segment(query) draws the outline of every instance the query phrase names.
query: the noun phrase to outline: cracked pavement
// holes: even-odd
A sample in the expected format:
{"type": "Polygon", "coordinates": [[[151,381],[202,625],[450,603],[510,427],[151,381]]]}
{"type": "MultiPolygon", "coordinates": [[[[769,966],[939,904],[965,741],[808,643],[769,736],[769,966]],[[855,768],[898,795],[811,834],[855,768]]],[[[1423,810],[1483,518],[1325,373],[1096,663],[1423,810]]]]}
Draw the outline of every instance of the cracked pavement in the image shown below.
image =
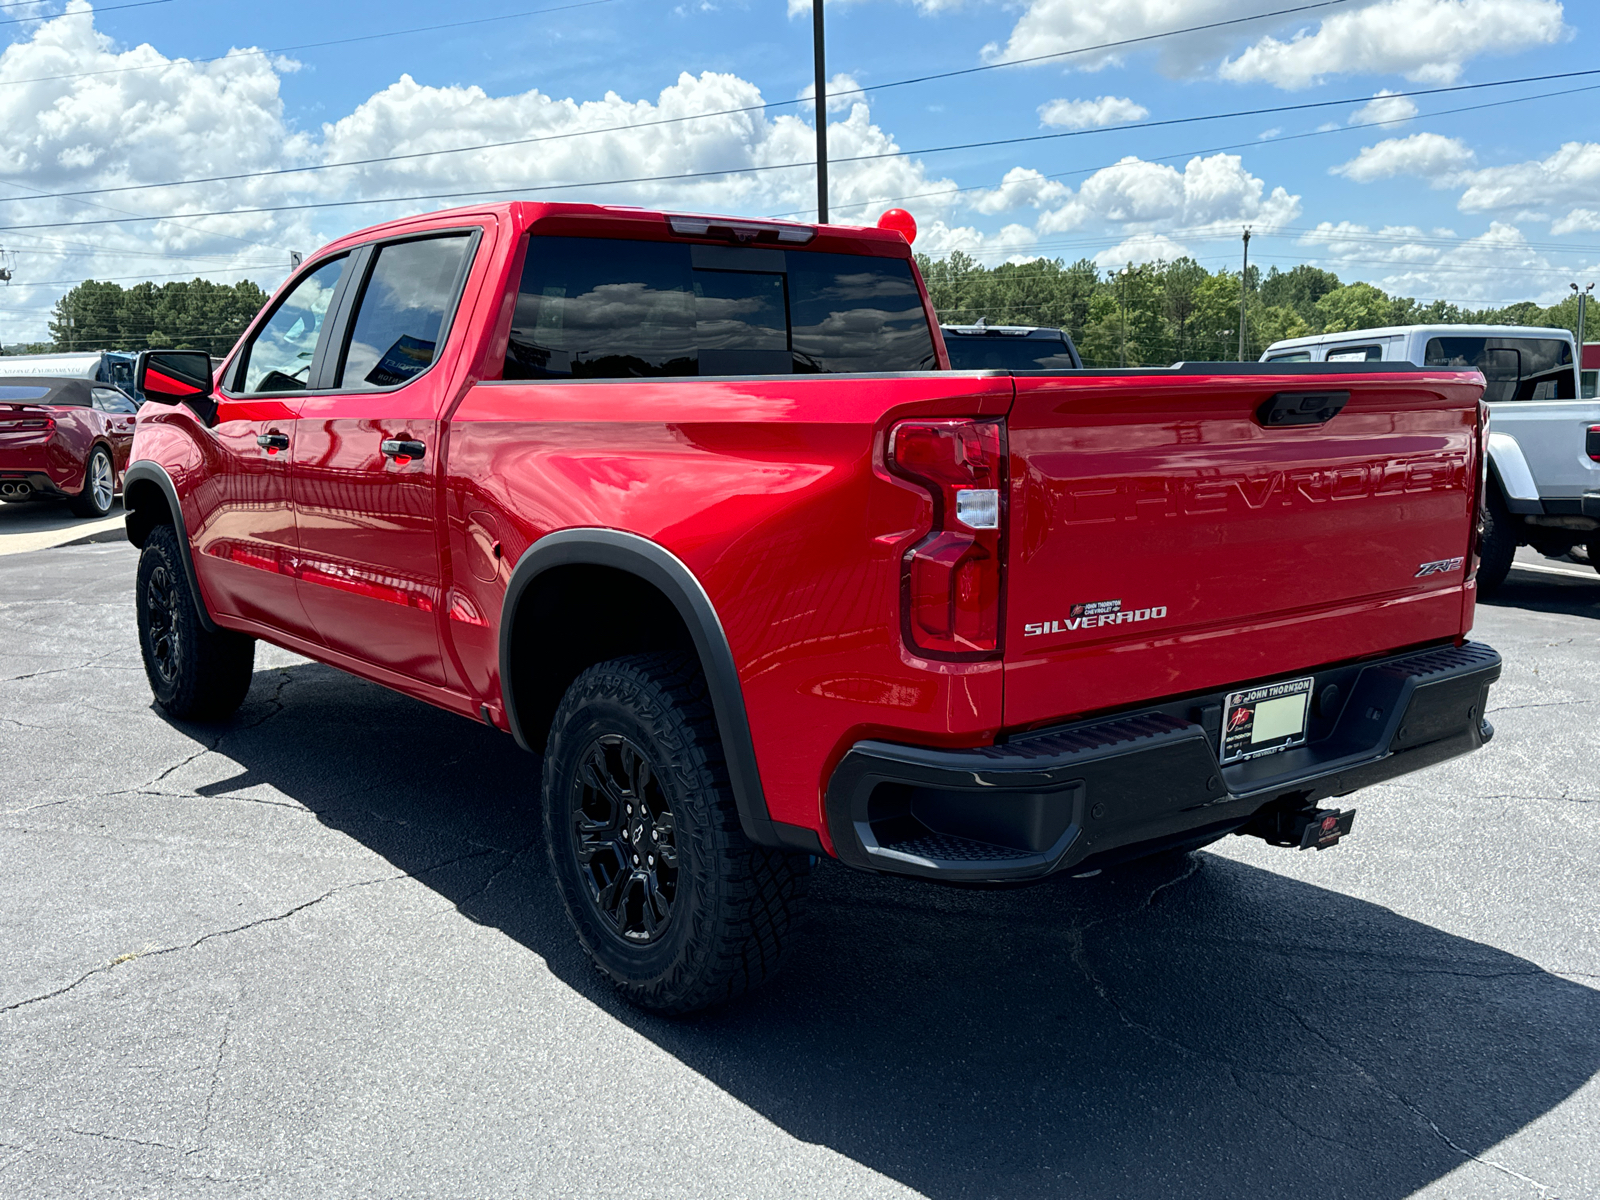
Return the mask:
{"type": "Polygon", "coordinates": [[[503,735],[264,645],[246,706],[225,728],[178,727],[152,710],[133,635],[133,548],[112,542],[0,557],[0,1195],[43,1196],[992,1197],[1600,1197],[1600,763],[1593,749],[1600,692],[1600,580],[1519,573],[1477,626],[1508,662],[1491,701],[1497,739],[1482,753],[1355,796],[1356,833],[1333,852],[1301,854],[1234,837],[1191,855],[1013,891],[958,890],[818,868],[807,930],[777,983],[739,1006],[681,1022],[645,1017],[619,1004],[581,958],[546,876],[535,801],[539,765],[503,735]]]}

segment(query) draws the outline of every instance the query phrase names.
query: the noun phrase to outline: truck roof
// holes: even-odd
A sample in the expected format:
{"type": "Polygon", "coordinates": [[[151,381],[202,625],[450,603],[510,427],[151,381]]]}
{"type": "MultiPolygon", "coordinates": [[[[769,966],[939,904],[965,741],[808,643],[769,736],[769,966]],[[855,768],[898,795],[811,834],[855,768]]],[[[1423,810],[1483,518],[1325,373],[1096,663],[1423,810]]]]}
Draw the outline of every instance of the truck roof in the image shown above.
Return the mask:
{"type": "Polygon", "coordinates": [[[1418,324],[1412,325],[1378,327],[1307,336],[1276,341],[1267,348],[1267,353],[1283,349],[1323,345],[1333,342],[1402,335],[1420,331],[1436,332],[1444,336],[1547,337],[1574,340],[1571,331],[1557,327],[1475,324],[1418,324]]]}
{"type": "Polygon", "coordinates": [[[808,224],[778,219],[644,209],[633,206],[513,201],[487,205],[476,205],[412,215],[351,232],[320,248],[312,258],[331,250],[455,218],[494,216],[507,221],[519,232],[538,225],[542,234],[664,240],[688,239],[721,241],[789,249],[911,258],[910,245],[898,231],[866,226],[808,224]]]}

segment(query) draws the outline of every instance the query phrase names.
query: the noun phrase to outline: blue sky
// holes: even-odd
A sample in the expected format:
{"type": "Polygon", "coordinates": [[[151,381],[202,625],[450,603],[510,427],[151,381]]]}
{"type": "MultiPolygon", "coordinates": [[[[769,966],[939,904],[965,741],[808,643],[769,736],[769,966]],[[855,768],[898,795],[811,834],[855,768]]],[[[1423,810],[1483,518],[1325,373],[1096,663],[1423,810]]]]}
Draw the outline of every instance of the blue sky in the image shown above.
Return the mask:
{"type": "MultiPolygon", "coordinates": [[[[381,197],[492,188],[532,195],[543,185],[760,166],[768,170],[709,179],[565,190],[559,197],[701,210],[806,216],[814,195],[810,159],[810,104],[734,116],[699,115],[799,97],[811,81],[811,18],[807,1],[619,0],[533,14],[562,0],[463,0],[451,6],[402,0],[380,4],[180,0],[137,6],[25,0],[0,9],[0,115],[0,198],[94,189],[96,197],[11,199],[0,210],[0,239],[17,277],[0,296],[0,342],[41,337],[47,308],[74,279],[193,276],[279,282],[293,250],[305,251],[349,229],[450,201],[381,202],[381,197]],[[276,170],[555,134],[559,141],[346,169],[109,193],[99,189],[276,170]],[[484,23],[317,48],[308,44],[470,20],[484,23]],[[181,215],[334,201],[345,207],[203,217],[181,215]],[[102,223],[127,215],[176,215],[159,222],[102,223]],[[299,46],[279,56],[218,54],[299,46]]],[[[1558,298],[1571,279],[1600,278],[1600,76],[1365,103],[1380,94],[1597,68],[1589,9],[1553,0],[1349,0],[1309,11],[1097,53],[852,96],[829,108],[833,154],[881,156],[835,167],[834,219],[870,222],[899,196],[923,226],[917,247],[939,255],[959,248],[989,263],[1015,257],[1093,257],[1103,264],[1189,253],[1210,267],[1237,263],[1240,227],[1253,226],[1252,262],[1285,269],[1304,261],[1402,293],[1478,305],[1558,298]],[[1349,98],[1333,107],[1144,130],[1131,123],[1349,98]],[[931,152],[952,144],[1070,132],[1075,136],[983,149],[931,152]],[[1445,110],[1576,88],[1588,91],[1453,114],[1445,110]]],[[[1265,13],[1290,0],[856,0],[827,7],[829,73],[863,87],[1265,13]]]]}

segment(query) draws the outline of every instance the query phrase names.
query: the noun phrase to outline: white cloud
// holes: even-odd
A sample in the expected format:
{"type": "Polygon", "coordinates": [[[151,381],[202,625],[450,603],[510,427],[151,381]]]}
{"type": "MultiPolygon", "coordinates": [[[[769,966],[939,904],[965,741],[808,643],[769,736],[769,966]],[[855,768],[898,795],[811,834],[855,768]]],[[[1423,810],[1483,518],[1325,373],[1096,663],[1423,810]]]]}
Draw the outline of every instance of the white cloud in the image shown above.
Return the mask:
{"type": "MultiPolygon", "coordinates": [[[[830,115],[849,111],[854,104],[865,102],[865,95],[858,80],[852,75],[842,73],[833,75],[827,85],[827,109],[830,115]]],[[[814,121],[816,88],[814,82],[804,86],[796,96],[804,102],[798,110],[801,114],[812,116],[814,121]]]]}
{"type": "Polygon", "coordinates": [[[1017,257],[1033,258],[1028,252],[1037,240],[1036,232],[1021,224],[1006,225],[996,234],[987,234],[972,226],[951,226],[942,220],[934,220],[919,230],[916,249],[939,259],[959,250],[986,264],[993,264],[1017,257]]]}
{"type": "Polygon", "coordinates": [[[1047,125],[1076,129],[1105,126],[1141,120],[1149,115],[1148,109],[1127,98],[1102,96],[1092,100],[1078,100],[1056,99],[1040,106],[1038,110],[1042,122],[1047,125]]]}
{"type": "Polygon", "coordinates": [[[1600,231],[1600,211],[1586,208],[1574,208],[1568,214],[1552,223],[1551,232],[1554,236],[1577,232],[1593,232],[1600,231]]]}
{"type": "Polygon", "coordinates": [[[1298,240],[1298,245],[1321,247],[1323,254],[1318,263],[1347,279],[1362,278],[1395,295],[1445,299],[1466,307],[1499,306],[1513,299],[1528,298],[1547,304],[1558,302],[1571,274],[1557,269],[1543,252],[1533,249],[1516,226],[1496,221],[1480,236],[1458,240],[1449,229],[1424,230],[1415,226],[1386,226],[1376,230],[1352,222],[1324,223],[1298,240]]]}
{"type": "Polygon", "coordinates": [[[1016,167],[1007,172],[998,188],[969,194],[966,202],[971,209],[986,214],[998,214],[1026,204],[1036,208],[1049,204],[1058,203],[1071,195],[1071,189],[1060,182],[1048,179],[1035,169],[1016,167]]]}
{"type": "MultiPolygon", "coordinates": [[[[73,190],[314,165],[532,138],[546,141],[339,169],[90,198],[6,204],[0,225],[61,222],[60,229],[0,234],[18,257],[16,277],[7,295],[7,341],[41,337],[49,306],[66,287],[54,281],[169,274],[186,269],[220,279],[252,278],[270,288],[283,278],[290,249],[309,252],[347,230],[413,212],[470,202],[470,198],[378,203],[382,197],[468,192],[476,186],[514,195],[741,213],[806,213],[814,204],[814,127],[802,114],[747,111],[670,124],[661,120],[760,106],[764,96],[754,84],[729,74],[683,75],[653,97],[556,98],[536,91],[497,97],[473,86],[426,87],[406,75],[311,135],[288,127],[278,84],[285,65],[251,53],[204,65],[169,59],[149,45],[121,52],[95,28],[84,0],[71,0],[71,14],[50,20],[0,54],[0,82],[63,74],[72,78],[0,87],[0,178],[9,193],[73,190]],[[348,208],[236,215],[73,230],[71,222],[126,213],[181,213],[330,201],[368,201],[348,208]],[[749,174],[540,191],[549,184],[773,167],[749,174]]],[[[843,98],[830,125],[832,215],[835,221],[873,223],[891,197],[922,196],[905,202],[925,229],[958,203],[956,184],[905,156],[859,96],[843,98]]],[[[1052,202],[1057,193],[1040,186],[1039,203],[1052,202]]]]}
{"type": "Polygon", "coordinates": [[[1126,239],[1117,245],[1094,256],[1095,263],[1104,270],[1113,270],[1131,263],[1135,265],[1152,262],[1172,262],[1189,254],[1187,247],[1163,234],[1139,233],[1126,239]]]}
{"type": "Polygon", "coordinates": [[[1300,198],[1277,186],[1268,194],[1264,182],[1244,169],[1238,155],[1219,154],[1191,159],[1181,172],[1169,165],[1149,162],[1131,156],[1090,176],[1077,192],[1057,208],[1044,212],[1035,224],[1040,235],[1059,234],[1097,222],[1121,224],[1129,236],[1179,231],[1197,237],[1236,235],[1244,223],[1263,233],[1275,230],[1295,219],[1301,211],[1300,198]]]}
{"type": "MultiPolygon", "coordinates": [[[[1295,16],[1068,57],[1057,61],[1064,67],[1092,71],[1123,61],[1131,54],[1154,50],[1160,67],[1168,75],[1193,77],[1218,72],[1225,80],[1268,82],[1282,88],[1304,88],[1330,75],[1398,73],[1415,80],[1453,82],[1467,62],[1482,55],[1510,53],[1556,42],[1568,34],[1559,0],[1378,0],[1335,12],[1313,25],[1295,16]],[[1244,38],[1257,40],[1230,56],[1244,38]]],[[[1176,29],[1252,16],[1264,7],[1252,0],[1030,0],[1006,40],[984,48],[987,61],[1010,61],[1165,33],[1176,29]]]]}
{"type": "Polygon", "coordinates": [[[1433,83],[1454,83],[1467,61],[1484,54],[1505,54],[1556,43],[1568,34],[1559,0],[1382,0],[1378,3],[1328,16],[1315,32],[1301,30],[1284,42],[1268,35],[1236,57],[1224,60],[1219,69],[1220,77],[1239,82],[1265,82],[1294,90],[1311,86],[1332,75],[1347,73],[1399,73],[1410,79],[1433,83]]]}
{"type": "Polygon", "coordinates": [[[1402,174],[1418,176],[1427,180],[1434,186],[1445,186],[1473,161],[1474,153],[1461,138],[1448,138],[1438,134],[1423,132],[1403,138],[1387,139],[1362,149],[1354,159],[1329,169],[1330,173],[1342,175],[1358,183],[1368,183],[1402,174]]]}
{"type": "Polygon", "coordinates": [[[1416,105],[1409,97],[1397,95],[1385,88],[1379,91],[1373,99],[1354,112],[1349,119],[1349,125],[1399,124],[1416,116],[1419,110],[1416,105]]]}
{"type": "Polygon", "coordinates": [[[1462,211],[1488,211],[1521,207],[1531,203],[1555,205],[1592,202],[1600,188],[1600,143],[1568,142],[1547,158],[1474,171],[1464,177],[1465,188],[1459,202],[1462,211]]]}

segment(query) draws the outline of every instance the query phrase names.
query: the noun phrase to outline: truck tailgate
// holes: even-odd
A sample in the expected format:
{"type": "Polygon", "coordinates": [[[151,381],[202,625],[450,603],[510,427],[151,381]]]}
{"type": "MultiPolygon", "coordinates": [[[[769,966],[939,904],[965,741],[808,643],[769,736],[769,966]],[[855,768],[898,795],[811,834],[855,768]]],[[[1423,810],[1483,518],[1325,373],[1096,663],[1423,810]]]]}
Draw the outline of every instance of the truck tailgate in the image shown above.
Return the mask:
{"type": "Polygon", "coordinates": [[[1009,421],[1010,513],[1007,567],[1004,721],[1010,729],[1198,690],[1290,675],[1309,667],[1452,637],[1471,623],[1465,574],[1470,565],[1480,377],[1473,373],[1430,371],[1334,374],[1198,374],[1193,367],[1177,373],[1020,377],[1009,421]],[[1311,392],[1349,394],[1343,409],[1324,423],[1269,426],[1261,415],[1279,395],[1311,392]]]}

